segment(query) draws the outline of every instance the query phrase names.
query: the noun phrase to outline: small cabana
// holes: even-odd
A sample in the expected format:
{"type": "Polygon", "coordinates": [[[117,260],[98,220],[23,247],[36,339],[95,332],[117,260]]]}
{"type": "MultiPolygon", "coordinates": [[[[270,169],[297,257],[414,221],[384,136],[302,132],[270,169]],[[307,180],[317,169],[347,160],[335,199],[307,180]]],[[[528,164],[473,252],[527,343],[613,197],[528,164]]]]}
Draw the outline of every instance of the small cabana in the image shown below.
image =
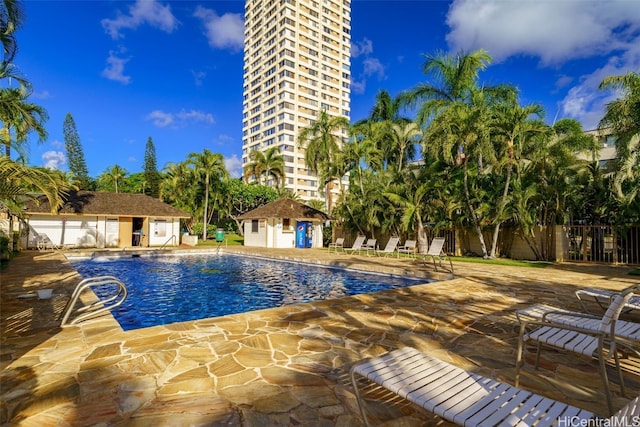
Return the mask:
{"type": "Polygon", "coordinates": [[[64,197],[64,205],[53,215],[47,198],[43,196],[25,203],[24,214],[28,227],[28,233],[24,233],[22,247],[34,248],[39,246],[41,239],[46,239],[52,247],[62,247],[121,248],[133,246],[151,247],[156,246],[178,246],[180,242],[180,220],[191,218],[189,214],[152,197],[142,194],[83,191],[73,191],[64,197]]]}
{"type": "Polygon", "coordinates": [[[239,220],[243,221],[245,246],[274,248],[307,248],[323,246],[323,224],[331,218],[323,212],[291,199],[283,198],[262,206],[240,216],[239,220]]]}

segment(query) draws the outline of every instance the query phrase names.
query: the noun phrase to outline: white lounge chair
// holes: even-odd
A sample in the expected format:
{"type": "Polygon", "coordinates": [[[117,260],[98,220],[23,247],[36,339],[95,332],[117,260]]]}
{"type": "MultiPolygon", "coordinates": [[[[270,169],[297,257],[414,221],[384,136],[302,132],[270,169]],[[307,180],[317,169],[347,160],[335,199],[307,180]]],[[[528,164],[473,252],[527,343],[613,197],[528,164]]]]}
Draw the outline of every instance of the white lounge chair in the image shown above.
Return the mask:
{"type": "Polygon", "coordinates": [[[537,346],[535,367],[538,367],[542,344],[544,345],[598,359],[600,371],[609,410],[613,412],[611,394],[606,369],[606,360],[614,360],[620,383],[621,394],[624,395],[624,381],[620,367],[619,356],[616,347],[616,328],[619,316],[625,305],[634,294],[640,293],[640,284],[627,288],[622,292],[614,296],[606,311],[599,321],[597,327],[586,328],[582,326],[564,324],[547,320],[531,320],[520,318],[521,323],[516,360],[516,376],[515,385],[518,386],[520,370],[523,364],[523,354],[525,342],[534,342],[537,346]]]}
{"type": "Polygon", "coordinates": [[[404,244],[404,245],[398,247],[398,254],[408,254],[412,256],[412,257],[416,255],[417,241],[415,240],[406,240],[404,244]]]}
{"type": "Polygon", "coordinates": [[[373,238],[369,238],[362,246],[362,248],[368,256],[370,252],[374,253],[377,249],[377,239],[373,238]]]}
{"type": "MultiPolygon", "coordinates": [[[[589,312],[591,307],[596,304],[603,312],[605,312],[610,303],[613,295],[617,294],[616,291],[597,288],[583,288],[585,289],[580,289],[575,292],[576,297],[578,298],[585,311],[589,312]]],[[[627,304],[623,311],[640,310],[640,295],[634,295],[627,304]]]]}
{"type": "Polygon", "coordinates": [[[473,426],[531,425],[542,426],[559,425],[558,420],[565,420],[572,425],[591,425],[588,420],[610,422],[605,425],[624,425],[640,413],[640,395],[630,402],[608,420],[597,420],[592,412],[550,399],[480,375],[469,372],[412,348],[408,347],[390,352],[378,357],[360,362],[351,368],[351,378],[361,413],[366,425],[370,425],[366,415],[364,403],[358,387],[358,375],[367,379],[441,417],[458,425],[473,426]]]}
{"type": "Polygon", "coordinates": [[[36,238],[36,246],[39,251],[52,250],[60,249],[60,247],[52,241],[46,233],[39,233],[37,237],[36,238]]]}
{"type": "Polygon", "coordinates": [[[423,258],[423,263],[426,265],[427,258],[430,257],[432,258],[435,270],[437,271],[436,257],[438,259],[438,263],[442,269],[442,260],[446,258],[450,263],[451,272],[453,275],[453,267],[451,259],[443,250],[445,238],[434,238],[431,243],[426,253],[423,258]]]}
{"type": "Polygon", "coordinates": [[[399,242],[399,238],[397,237],[391,237],[388,241],[384,249],[376,251],[376,254],[381,256],[385,256],[385,257],[396,252],[397,246],[399,242]]]}
{"type": "Polygon", "coordinates": [[[345,250],[344,249],[344,238],[340,237],[342,238],[337,238],[335,242],[333,243],[329,243],[328,247],[329,251],[330,252],[332,248],[337,253],[339,249],[345,250]]]}
{"type": "Polygon", "coordinates": [[[351,248],[343,248],[344,252],[349,252],[353,253],[357,251],[359,254],[362,249],[362,246],[366,238],[365,236],[359,235],[354,242],[351,248]]]}

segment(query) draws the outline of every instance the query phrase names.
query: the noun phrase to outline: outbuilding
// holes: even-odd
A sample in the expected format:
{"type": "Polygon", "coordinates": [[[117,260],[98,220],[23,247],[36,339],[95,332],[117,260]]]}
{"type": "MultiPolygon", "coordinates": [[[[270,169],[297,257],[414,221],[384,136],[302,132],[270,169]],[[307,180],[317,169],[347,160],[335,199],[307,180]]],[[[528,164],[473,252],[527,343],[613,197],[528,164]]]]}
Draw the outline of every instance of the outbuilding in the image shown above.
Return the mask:
{"type": "Polygon", "coordinates": [[[323,246],[323,224],[330,219],[328,215],[321,211],[289,198],[283,198],[255,209],[240,216],[239,219],[243,221],[245,246],[276,248],[307,248],[323,246]]]}
{"type": "Polygon", "coordinates": [[[35,201],[31,200],[25,203],[24,211],[29,233],[23,233],[22,247],[35,248],[41,245],[49,245],[53,247],[122,248],[133,246],[149,247],[154,246],[178,246],[180,242],[180,220],[189,219],[191,215],[150,196],[139,194],[83,191],[72,191],[64,198],[65,202],[56,215],[52,213],[47,197],[41,196],[35,201]]]}

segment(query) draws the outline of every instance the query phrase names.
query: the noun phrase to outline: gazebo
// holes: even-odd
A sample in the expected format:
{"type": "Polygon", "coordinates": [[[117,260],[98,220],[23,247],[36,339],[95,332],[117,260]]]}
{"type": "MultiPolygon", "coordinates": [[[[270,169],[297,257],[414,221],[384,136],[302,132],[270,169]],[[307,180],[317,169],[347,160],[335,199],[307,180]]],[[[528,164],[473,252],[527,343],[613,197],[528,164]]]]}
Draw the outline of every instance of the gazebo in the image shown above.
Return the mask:
{"type": "Polygon", "coordinates": [[[331,219],[323,212],[289,198],[283,198],[255,209],[240,216],[239,219],[243,221],[245,246],[276,248],[307,248],[323,246],[323,224],[331,219]]]}

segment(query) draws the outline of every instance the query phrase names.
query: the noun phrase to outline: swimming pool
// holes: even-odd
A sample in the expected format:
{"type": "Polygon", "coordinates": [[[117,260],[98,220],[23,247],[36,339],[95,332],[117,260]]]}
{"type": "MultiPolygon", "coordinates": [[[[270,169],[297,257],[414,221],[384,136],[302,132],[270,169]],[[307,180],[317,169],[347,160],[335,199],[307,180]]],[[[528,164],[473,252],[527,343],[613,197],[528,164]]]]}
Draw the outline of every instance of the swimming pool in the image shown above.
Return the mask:
{"type": "Polygon", "coordinates": [[[229,254],[207,255],[174,255],[155,257],[102,257],[70,261],[83,278],[105,275],[114,275],[127,285],[129,295],[124,304],[113,312],[115,318],[125,330],[226,315],[282,306],[397,288],[428,282],[429,280],[360,272],[349,270],[229,254]]]}

